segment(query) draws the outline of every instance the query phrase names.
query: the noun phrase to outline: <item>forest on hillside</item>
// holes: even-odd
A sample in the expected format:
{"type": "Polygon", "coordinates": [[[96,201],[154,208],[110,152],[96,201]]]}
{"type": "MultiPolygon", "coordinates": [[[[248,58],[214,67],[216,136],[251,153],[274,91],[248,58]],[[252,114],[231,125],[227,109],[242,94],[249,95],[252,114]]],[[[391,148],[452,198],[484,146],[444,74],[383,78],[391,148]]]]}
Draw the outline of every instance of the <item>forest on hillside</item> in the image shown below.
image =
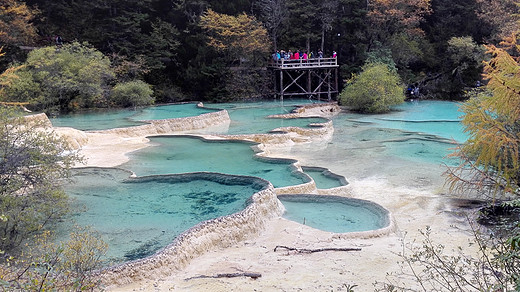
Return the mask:
{"type": "Polygon", "coordinates": [[[135,106],[143,101],[118,101],[117,96],[126,95],[132,92],[159,103],[187,100],[222,101],[269,97],[272,89],[269,71],[263,70],[275,50],[303,50],[316,52],[321,49],[327,57],[336,51],[340,69],[340,83],[344,84],[352,75],[358,73],[366,62],[375,60],[396,68],[403,84],[415,84],[421,88],[421,95],[426,98],[451,99],[465,99],[464,92],[482,82],[482,61],[486,58],[484,44],[497,44],[519,28],[514,16],[520,11],[514,0],[307,0],[93,0],[0,0],[0,40],[4,55],[0,60],[1,71],[22,64],[39,72],[21,69],[19,83],[2,97],[5,102],[25,102],[37,99],[45,88],[52,88],[52,96],[59,96],[59,100],[48,97],[46,101],[39,101],[42,110],[51,104],[60,103],[59,110],[66,111],[86,107],[101,107],[113,104],[121,106],[135,106]],[[41,73],[42,63],[54,58],[67,58],[50,50],[35,57],[35,48],[55,47],[58,35],[65,49],[71,51],[69,59],[79,62],[78,52],[87,57],[84,64],[70,67],[85,67],[93,58],[103,64],[94,66],[88,72],[99,72],[102,77],[92,76],[79,85],[61,84],[61,76],[45,82],[42,76],[54,76],[52,70],[66,70],[54,63],[45,65],[49,72],[41,73]],[[107,97],[119,83],[118,90],[107,103],[107,97]],[[79,97],[89,93],[88,103],[79,97]],[[92,80],[102,83],[93,87],[92,80]]]}

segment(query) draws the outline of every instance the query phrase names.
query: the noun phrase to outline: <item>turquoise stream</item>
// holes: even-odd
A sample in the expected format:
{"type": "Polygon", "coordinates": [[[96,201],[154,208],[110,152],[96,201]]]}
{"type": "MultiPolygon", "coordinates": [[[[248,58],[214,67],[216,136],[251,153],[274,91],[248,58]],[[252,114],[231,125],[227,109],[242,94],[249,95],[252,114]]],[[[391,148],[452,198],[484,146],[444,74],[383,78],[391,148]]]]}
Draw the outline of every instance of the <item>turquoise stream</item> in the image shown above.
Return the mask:
{"type": "MultiPolygon", "coordinates": [[[[114,263],[146,256],[167,245],[181,232],[204,220],[234,213],[244,208],[249,197],[265,185],[251,178],[238,180],[233,184],[219,174],[170,175],[202,171],[262,178],[279,187],[299,184],[308,181],[308,177],[297,172],[291,166],[292,160],[257,158],[250,143],[234,141],[209,141],[191,136],[162,136],[150,138],[153,146],[132,153],[129,162],[120,167],[127,170],[90,168],[78,170],[75,183],[65,189],[74,199],[79,211],[61,226],[64,235],[75,224],[93,226],[110,245],[108,259],[114,263]],[[129,179],[129,170],[144,178],[129,179]]],[[[444,158],[456,144],[465,140],[458,117],[457,104],[448,102],[424,101],[403,104],[390,114],[380,115],[366,115],[342,113],[333,118],[334,134],[330,141],[299,144],[282,151],[286,155],[299,158],[301,164],[311,167],[325,167],[349,181],[383,177],[394,185],[412,190],[425,187],[435,188],[442,183],[442,164],[454,162],[444,158]]],[[[283,199],[287,212],[286,217],[300,223],[305,219],[307,225],[328,231],[341,232],[376,229],[385,225],[383,217],[371,203],[367,205],[355,203],[352,211],[352,203],[344,200],[315,202],[300,198],[295,201],[283,199]]],[[[298,124],[305,128],[310,122],[323,121],[319,118],[285,120],[281,119],[267,119],[266,115],[287,113],[298,101],[280,103],[268,102],[209,105],[228,110],[232,121],[228,133],[266,133],[277,127],[298,124]]],[[[137,112],[113,112],[109,118],[79,116],[60,118],[63,127],[87,124],[91,130],[123,124],[120,120],[133,121],[169,117],[168,109],[185,112],[196,107],[193,103],[164,107],[153,107],[137,112]]],[[[321,190],[346,184],[335,177],[324,175],[323,171],[311,168],[306,171],[315,180],[321,190]]],[[[196,115],[204,112],[199,110],[190,113],[196,115]]],[[[382,195],[386,195],[387,189],[381,189],[382,195]]]]}

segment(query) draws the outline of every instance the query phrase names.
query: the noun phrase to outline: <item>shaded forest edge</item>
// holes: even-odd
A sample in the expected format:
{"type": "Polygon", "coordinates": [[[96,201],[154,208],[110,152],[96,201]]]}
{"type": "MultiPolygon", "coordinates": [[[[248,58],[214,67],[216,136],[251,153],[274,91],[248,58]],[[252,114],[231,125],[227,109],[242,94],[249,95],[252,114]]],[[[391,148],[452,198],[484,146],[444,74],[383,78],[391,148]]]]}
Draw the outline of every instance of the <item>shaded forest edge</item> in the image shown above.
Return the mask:
{"type": "Polygon", "coordinates": [[[467,0],[454,2],[445,0],[396,0],[392,1],[338,0],[315,1],[307,0],[244,0],[224,1],[167,0],[85,1],[61,2],[46,0],[3,0],[0,9],[0,38],[5,56],[0,61],[2,71],[12,66],[25,65],[18,74],[21,80],[2,96],[3,102],[28,102],[37,109],[56,113],[94,107],[123,107],[190,100],[221,102],[273,97],[272,74],[264,69],[276,50],[311,52],[323,51],[326,58],[336,51],[340,70],[340,89],[368,63],[383,63],[395,68],[405,89],[409,85],[420,88],[419,97],[458,100],[465,99],[465,91],[484,83],[481,76],[485,56],[484,44],[496,44],[518,28],[513,15],[519,11],[513,0],[467,0]],[[99,63],[87,70],[79,71],[86,63],[78,64],[81,58],[90,63],[92,55],[99,63]],[[60,49],[75,46],[74,53],[82,49],[81,55],[62,56],[60,49]],[[82,80],[61,75],[69,71],[75,75],[89,75],[82,80]],[[35,52],[47,48],[38,59],[35,52]],[[43,59],[46,67],[39,67],[43,59]]]}

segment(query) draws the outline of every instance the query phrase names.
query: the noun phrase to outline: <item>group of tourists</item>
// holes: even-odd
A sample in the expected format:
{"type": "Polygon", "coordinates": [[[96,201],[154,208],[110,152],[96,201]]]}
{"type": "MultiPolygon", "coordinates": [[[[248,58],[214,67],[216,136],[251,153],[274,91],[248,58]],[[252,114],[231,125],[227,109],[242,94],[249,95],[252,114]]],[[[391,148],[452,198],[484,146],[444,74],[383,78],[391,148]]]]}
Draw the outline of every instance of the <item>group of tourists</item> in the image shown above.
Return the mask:
{"type": "MultiPolygon", "coordinates": [[[[282,60],[295,60],[302,59],[304,60],[318,58],[322,58],[325,56],[324,55],[321,49],[319,49],[316,55],[312,50],[309,54],[307,51],[299,50],[294,51],[290,50],[287,52],[283,50],[277,50],[274,54],[273,52],[272,57],[274,61],[282,60]]],[[[337,56],[336,52],[334,51],[333,50],[332,57],[332,58],[336,58],[337,56]]]]}

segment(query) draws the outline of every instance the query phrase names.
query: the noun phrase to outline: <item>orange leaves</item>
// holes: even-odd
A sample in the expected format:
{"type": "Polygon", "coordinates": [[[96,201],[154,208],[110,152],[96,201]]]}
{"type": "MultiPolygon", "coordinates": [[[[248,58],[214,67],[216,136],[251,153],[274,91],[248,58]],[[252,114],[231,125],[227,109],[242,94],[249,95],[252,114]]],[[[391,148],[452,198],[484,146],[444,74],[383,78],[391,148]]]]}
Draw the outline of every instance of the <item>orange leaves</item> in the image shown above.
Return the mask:
{"type": "Polygon", "coordinates": [[[25,3],[14,0],[0,0],[0,42],[7,44],[13,44],[18,45],[31,43],[36,35],[36,29],[31,23],[38,11],[34,9],[29,8],[25,3]]]}
{"type": "Polygon", "coordinates": [[[368,12],[368,16],[372,23],[390,33],[396,33],[403,30],[410,34],[414,34],[418,32],[423,33],[418,28],[419,23],[423,20],[424,16],[431,13],[430,0],[372,0],[370,6],[370,11],[368,12]]]}
{"type": "MultiPolygon", "coordinates": [[[[492,58],[484,64],[485,77],[488,81],[486,88],[488,92],[483,92],[471,99],[463,105],[462,109],[465,114],[462,121],[466,131],[470,134],[470,139],[454,154],[463,160],[463,165],[471,165],[470,172],[478,177],[480,181],[488,181],[487,187],[493,188],[495,192],[501,190],[519,195],[520,179],[520,64],[506,49],[515,49],[518,45],[514,35],[504,42],[507,46],[500,48],[490,45],[486,47],[492,58]]],[[[468,184],[468,180],[451,172],[448,179],[453,187],[456,183],[468,184]]]]}
{"type": "Polygon", "coordinates": [[[208,32],[208,44],[218,50],[223,52],[227,52],[231,54],[232,58],[246,57],[255,53],[259,53],[265,56],[269,51],[269,41],[267,32],[263,25],[253,17],[243,13],[237,16],[233,16],[224,14],[217,13],[210,9],[204,13],[200,21],[200,26],[208,32]]]}

